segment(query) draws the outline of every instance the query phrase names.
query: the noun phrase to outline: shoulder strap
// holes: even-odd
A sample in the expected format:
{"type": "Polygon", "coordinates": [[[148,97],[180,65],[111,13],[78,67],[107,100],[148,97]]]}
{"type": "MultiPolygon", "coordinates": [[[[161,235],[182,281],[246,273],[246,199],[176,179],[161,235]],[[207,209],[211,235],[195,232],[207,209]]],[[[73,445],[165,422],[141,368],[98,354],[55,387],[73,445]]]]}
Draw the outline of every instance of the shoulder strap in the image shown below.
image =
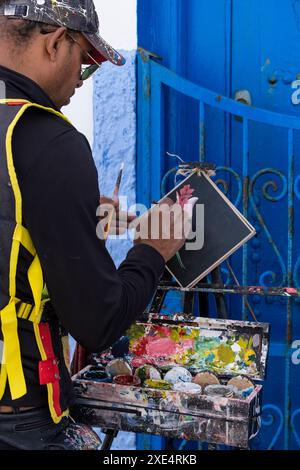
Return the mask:
{"type": "Polygon", "coordinates": [[[7,306],[2,309],[0,313],[4,343],[5,367],[1,368],[0,393],[0,397],[4,390],[6,379],[8,379],[13,400],[21,397],[27,393],[21,358],[21,353],[18,335],[16,305],[17,301],[16,296],[16,280],[17,268],[20,244],[24,246],[34,257],[28,271],[28,278],[34,300],[34,308],[29,320],[36,324],[40,322],[43,304],[42,299],[42,293],[44,286],[43,275],[41,265],[39,259],[28,232],[22,224],[22,199],[17,177],[14,166],[12,150],[12,139],[14,130],[16,125],[27,109],[34,107],[51,113],[63,119],[71,124],[69,120],[61,113],[52,109],[25,100],[12,99],[0,100],[0,104],[19,107],[12,121],[9,125],[7,130],[5,144],[8,172],[15,201],[15,223],[16,223],[11,246],[9,276],[9,294],[10,300],[7,306]]]}

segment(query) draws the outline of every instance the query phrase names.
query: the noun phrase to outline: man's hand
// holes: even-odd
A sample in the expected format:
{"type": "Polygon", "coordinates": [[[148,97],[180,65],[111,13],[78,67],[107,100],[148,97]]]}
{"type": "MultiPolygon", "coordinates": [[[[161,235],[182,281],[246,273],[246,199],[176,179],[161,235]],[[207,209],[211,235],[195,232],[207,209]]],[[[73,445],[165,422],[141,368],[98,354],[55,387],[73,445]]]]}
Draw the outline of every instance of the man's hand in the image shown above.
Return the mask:
{"type": "MultiPolygon", "coordinates": [[[[175,204],[171,199],[165,198],[161,203],[153,208],[137,220],[130,224],[130,228],[136,227],[135,243],[141,243],[150,245],[162,255],[166,262],[170,260],[183,246],[191,230],[191,217],[192,211],[185,211],[179,204],[175,204]]],[[[194,206],[197,198],[192,203],[194,206]]]]}
{"type": "Polygon", "coordinates": [[[129,227],[129,224],[135,220],[137,215],[131,214],[125,211],[120,211],[120,204],[118,198],[109,198],[105,196],[100,196],[100,211],[101,215],[100,218],[100,222],[103,221],[103,226],[102,228],[104,233],[107,232],[108,226],[109,225],[109,235],[120,235],[124,234],[129,227]],[[110,221],[110,224],[107,223],[110,221]]]}

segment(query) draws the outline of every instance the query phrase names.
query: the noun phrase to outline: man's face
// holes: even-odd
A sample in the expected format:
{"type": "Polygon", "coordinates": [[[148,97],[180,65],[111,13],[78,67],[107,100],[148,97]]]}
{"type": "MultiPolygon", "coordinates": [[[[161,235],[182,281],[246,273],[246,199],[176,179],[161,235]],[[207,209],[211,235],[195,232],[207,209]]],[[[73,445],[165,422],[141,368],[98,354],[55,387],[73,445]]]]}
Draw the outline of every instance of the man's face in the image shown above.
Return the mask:
{"type": "Polygon", "coordinates": [[[1,64],[26,76],[34,81],[45,91],[59,109],[69,103],[77,88],[82,86],[81,74],[82,64],[91,63],[92,55],[88,58],[87,53],[92,53],[90,44],[81,33],[72,32],[63,27],[54,27],[50,25],[44,25],[36,31],[27,39],[22,41],[19,37],[17,42],[16,40],[17,29],[20,29],[26,20],[12,19],[5,19],[5,22],[0,16],[0,33],[7,32],[1,36],[0,45],[0,62],[1,64]]]}
{"type": "MultiPolygon", "coordinates": [[[[46,65],[44,72],[45,76],[45,90],[59,109],[69,104],[71,98],[75,93],[76,89],[84,84],[80,78],[81,74],[82,66],[86,61],[87,57],[85,53],[89,53],[91,49],[89,42],[80,34],[76,34],[72,33],[70,39],[69,33],[65,30],[61,36],[59,32],[50,33],[49,37],[44,39],[49,42],[45,44],[47,53],[45,57],[46,65]],[[52,38],[51,42],[50,34],[57,35],[52,38]]],[[[59,28],[63,30],[65,28],[59,28]]]]}

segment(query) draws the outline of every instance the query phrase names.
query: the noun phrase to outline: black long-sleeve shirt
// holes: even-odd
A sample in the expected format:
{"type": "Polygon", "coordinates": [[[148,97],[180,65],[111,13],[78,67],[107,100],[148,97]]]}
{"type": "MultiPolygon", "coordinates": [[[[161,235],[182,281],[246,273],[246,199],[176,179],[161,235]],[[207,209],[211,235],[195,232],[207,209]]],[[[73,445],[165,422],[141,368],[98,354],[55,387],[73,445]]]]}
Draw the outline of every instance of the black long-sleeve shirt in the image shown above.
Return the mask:
{"type": "MultiPolygon", "coordinates": [[[[96,213],[99,202],[98,176],[89,145],[85,137],[69,124],[58,117],[37,109],[31,109],[26,112],[17,125],[13,137],[13,154],[16,171],[22,195],[24,225],[28,228],[40,259],[46,283],[54,309],[62,325],[78,342],[89,350],[95,352],[105,349],[118,339],[143,311],[149,302],[164,268],[164,261],[160,254],[148,245],[143,244],[133,247],[117,270],[103,242],[96,235],[97,218],[96,213]]],[[[26,77],[0,66],[0,80],[5,81],[7,97],[24,99],[56,109],[51,100],[38,85],[26,77]]],[[[29,286],[24,276],[18,276],[17,285],[20,298],[30,300],[31,295],[29,286]]],[[[36,358],[28,358],[24,367],[33,382],[35,381],[33,374],[28,372],[34,367],[32,363],[36,358]]]]}

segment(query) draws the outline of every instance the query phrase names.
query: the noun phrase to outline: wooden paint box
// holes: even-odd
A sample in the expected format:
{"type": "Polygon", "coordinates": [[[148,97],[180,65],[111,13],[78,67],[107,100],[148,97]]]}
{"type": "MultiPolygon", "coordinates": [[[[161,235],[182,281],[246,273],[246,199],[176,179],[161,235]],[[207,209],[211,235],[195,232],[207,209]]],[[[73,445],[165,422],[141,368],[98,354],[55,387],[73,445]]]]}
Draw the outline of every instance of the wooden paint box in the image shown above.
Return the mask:
{"type": "MultiPolygon", "coordinates": [[[[189,393],[179,391],[104,383],[83,379],[83,374],[93,366],[88,367],[73,377],[76,396],[76,401],[72,414],[78,420],[87,424],[103,428],[142,433],[156,434],[162,436],[220,444],[243,448],[248,448],[250,440],[258,433],[260,425],[261,401],[262,386],[257,383],[264,379],[268,348],[269,324],[192,317],[184,315],[164,316],[152,313],[148,318],[133,325],[128,333],[129,343],[128,353],[125,358],[133,368],[146,363],[155,366],[163,374],[175,366],[186,367],[194,376],[201,371],[212,371],[219,379],[221,384],[226,384],[229,379],[235,376],[246,376],[255,384],[247,397],[229,397],[189,393]]],[[[113,357],[110,350],[99,356],[99,361],[106,365],[113,357]]]]}

